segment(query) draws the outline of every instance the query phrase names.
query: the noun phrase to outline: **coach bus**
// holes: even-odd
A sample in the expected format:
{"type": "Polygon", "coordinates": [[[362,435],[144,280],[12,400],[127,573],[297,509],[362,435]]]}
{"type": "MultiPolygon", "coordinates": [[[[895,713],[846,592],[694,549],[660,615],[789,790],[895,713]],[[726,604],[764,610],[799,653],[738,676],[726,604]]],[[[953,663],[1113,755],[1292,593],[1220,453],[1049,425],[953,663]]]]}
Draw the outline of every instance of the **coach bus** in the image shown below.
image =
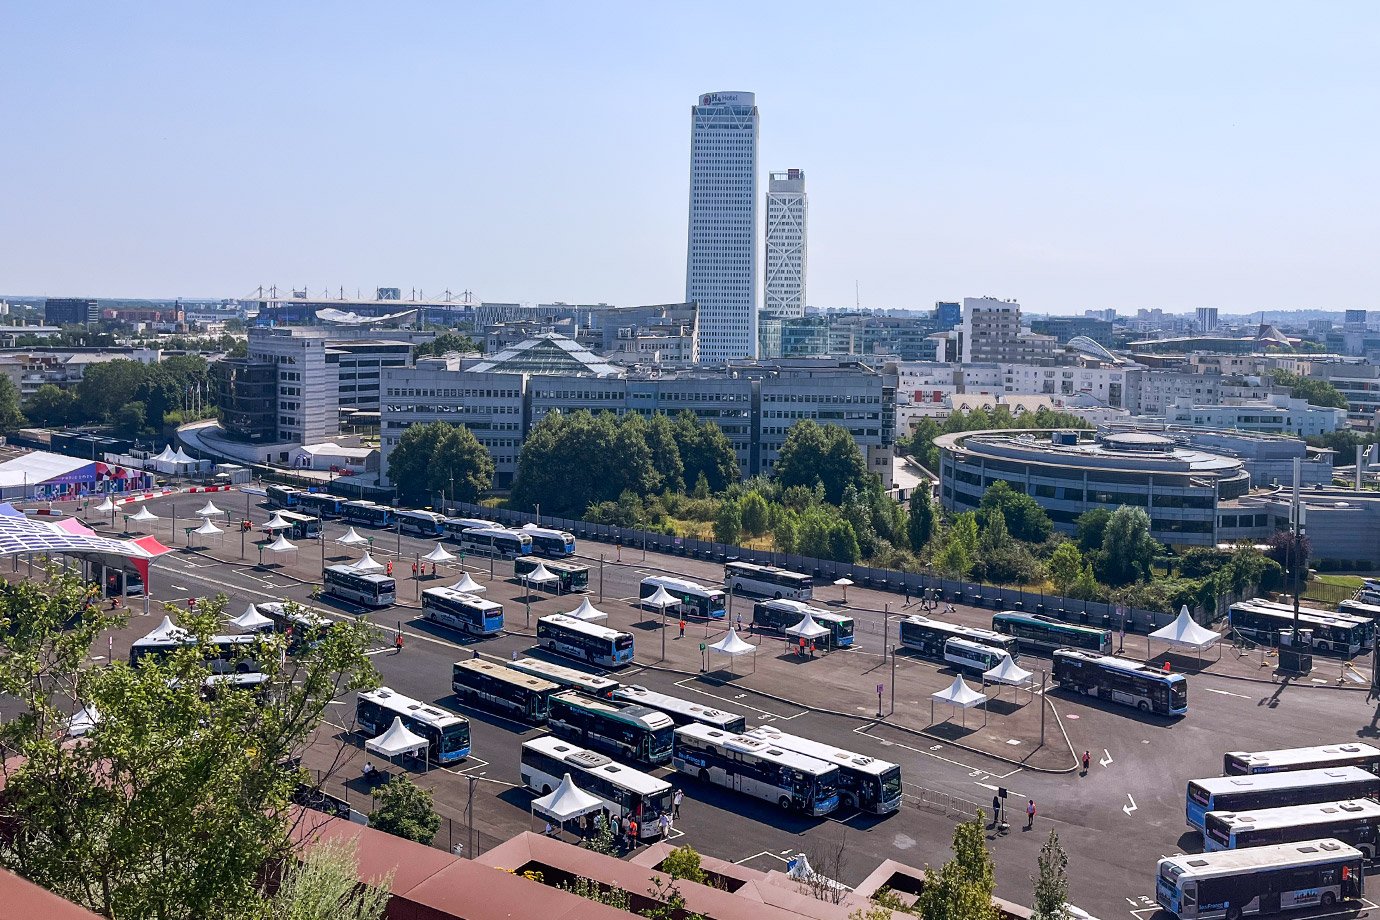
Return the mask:
{"type": "MultiPolygon", "coordinates": [[[[258,639],[255,635],[213,635],[208,638],[205,655],[208,666],[213,673],[257,673],[260,669],[254,656],[258,639]]],[[[132,643],[129,654],[129,664],[136,668],[145,662],[164,663],[175,651],[197,645],[197,638],[181,628],[174,627],[171,631],[162,628],[132,643]]]]}
{"type": "Polygon", "coordinates": [[[803,602],[789,599],[773,599],[755,602],[753,608],[753,623],[755,627],[781,632],[802,622],[807,612],[811,615],[814,621],[830,630],[830,642],[835,647],[848,647],[853,644],[855,624],[853,618],[811,606],[803,602]]]}
{"type": "Polygon", "coordinates": [[[277,509],[286,509],[294,507],[298,504],[303,493],[299,490],[291,487],[276,485],[268,485],[265,490],[267,502],[270,508],[277,509]]]}
{"type": "Polygon", "coordinates": [[[501,632],[504,624],[502,604],[477,596],[463,593],[448,587],[426,588],[422,593],[421,606],[424,619],[475,636],[490,636],[501,632]]]}
{"type": "Polygon", "coordinates": [[[1072,649],[1060,649],[1053,652],[1052,678],[1064,688],[1159,715],[1184,715],[1188,707],[1188,684],[1185,676],[1152,668],[1139,662],[1072,649]]]}
{"type": "Polygon", "coordinates": [[[632,662],[634,654],[634,639],[630,634],[560,614],[551,614],[538,620],[537,641],[549,650],[607,667],[618,667],[632,662]]]}
{"type": "Polygon", "coordinates": [[[472,529],[488,529],[501,528],[497,523],[482,519],[473,519],[454,517],[448,517],[443,519],[442,525],[443,531],[447,538],[458,542],[464,531],[472,529]]]}
{"type": "Polygon", "coordinates": [[[955,637],[945,641],[944,662],[957,670],[983,673],[997,667],[1002,661],[1004,657],[1003,653],[994,647],[962,638],[955,637]]]}
{"type": "Polygon", "coordinates": [[[375,607],[385,607],[394,604],[396,599],[396,586],[393,578],[374,573],[364,574],[355,572],[347,565],[328,566],[324,571],[324,589],[325,593],[366,606],[375,607]]]}
{"type": "Polygon", "coordinates": [[[301,648],[308,637],[319,637],[336,625],[336,621],[308,608],[294,602],[268,602],[256,605],[256,609],[272,622],[272,628],[275,633],[289,636],[288,651],[294,652],[301,648]]]}
{"type": "MultiPolygon", "coordinates": [[[[1316,651],[1337,653],[1350,658],[1369,648],[1374,636],[1375,623],[1369,619],[1348,614],[1301,609],[1298,619],[1300,627],[1312,630],[1311,648],[1316,651]]],[[[1230,606],[1228,615],[1230,627],[1241,635],[1267,645],[1277,645],[1281,631],[1292,629],[1294,618],[1292,607],[1251,601],[1237,603],[1230,606]]]]}
{"type": "Polygon", "coordinates": [[[1240,776],[1211,777],[1190,781],[1187,785],[1185,809],[1186,824],[1201,833],[1204,829],[1204,815],[1208,812],[1233,812],[1363,798],[1380,798],[1380,777],[1359,767],[1342,767],[1240,776]]]}
{"type": "Polygon", "coordinates": [[[443,515],[434,512],[419,510],[401,509],[394,514],[394,521],[402,533],[429,538],[440,537],[445,534],[443,523],[445,519],[443,515]]]}
{"type": "Polygon", "coordinates": [[[691,724],[675,729],[674,769],[706,782],[775,803],[785,810],[821,817],[833,812],[839,805],[839,769],[833,764],[788,750],[758,738],[726,732],[702,724],[691,724]]]}
{"type": "Polygon", "coordinates": [[[1359,767],[1375,774],[1380,774],[1380,750],[1369,744],[1354,742],[1345,742],[1336,744],[1259,752],[1230,752],[1224,755],[1223,772],[1227,775],[1244,775],[1353,766],[1359,767]]]}
{"type": "Polygon", "coordinates": [[[470,529],[463,531],[459,538],[459,545],[462,552],[504,559],[512,559],[530,554],[532,550],[531,538],[525,534],[498,527],[470,529]]]}
{"type": "Polygon", "coordinates": [[[618,821],[624,814],[638,822],[638,838],[647,839],[660,836],[659,816],[671,813],[673,791],[669,782],[612,761],[605,755],[584,749],[551,735],[546,735],[524,742],[521,748],[520,765],[522,783],[533,792],[545,795],[557,788],[567,773],[579,789],[598,798],[608,810],[611,820],[618,821]]]}
{"type": "Polygon", "coordinates": [[[997,632],[1013,636],[1017,639],[1021,650],[1034,650],[1050,653],[1059,648],[1072,648],[1110,654],[1112,650],[1112,635],[1111,630],[1064,623],[1054,618],[1032,614],[1003,612],[993,615],[992,629],[997,632]]]}
{"type": "Polygon", "coordinates": [[[812,597],[813,581],[810,576],[771,566],[735,561],[726,564],[724,581],[726,589],[740,593],[780,599],[784,597],[799,600],[807,600],[812,597]]]}
{"type": "Polygon", "coordinates": [[[606,676],[593,674],[539,659],[529,657],[506,662],[507,666],[514,670],[549,681],[563,687],[573,689],[593,697],[608,699],[620,685],[618,681],[606,676]]]}
{"type": "Polygon", "coordinates": [[[1019,659],[1018,642],[1015,637],[979,627],[971,627],[934,620],[917,615],[901,620],[899,630],[901,646],[918,652],[921,657],[938,662],[944,661],[946,643],[952,638],[959,638],[991,647],[999,652],[1010,655],[1014,662],[1019,659]]]}
{"type": "Polygon", "coordinates": [[[557,736],[621,759],[628,759],[653,766],[669,763],[672,754],[674,723],[668,715],[642,705],[594,698],[571,691],[563,691],[550,696],[548,727],[557,736]]]}
{"type": "Polygon", "coordinates": [[[624,702],[641,704],[664,713],[670,717],[676,726],[680,726],[695,723],[706,724],[724,731],[741,734],[746,730],[746,721],[743,716],[709,707],[692,701],[664,694],[636,685],[631,685],[618,688],[612,692],[612,698],[624,702]]]}
{"type": "Polygon", "coordinates": [[[581,592],[587,590],[589,585],[589,570],[587,566],[552,560],[540,561],[531,556],[514,559],[514,575],[520,577],[534,571],[539,564],[558,577],[561,593],[581,592]]]}
{"type": "Polygon", "coordinates": [[[552,558],[559,558],[574,555],[576,548],[575,537],[567,532],[542,527],[532,524],[527,524],[522,526],[522,532],[531,537],[533,550],[536,554],[552,558]]]}
{"type": "Polygon", "coordinates": [[[550,697],[561,689],[555,682],[526,674],[497,663],[478,658],[471,658],[454,663],[452,669],[452,689],[458,699],[473,706],[499,712],[533,724],[543,724],[548,718],[550,697]]]}
{"type": "Polygon", "coordinates": [[[1367,860],[1374,859],[1380,834],[1380,804],[1370,799],[1358,799],[1253,810],[1246,812],[1209,812],[1205,815],[1204,846],[1208,852],[1306,840],[1324,837],[1336,839],[1361,851],[1367,860]]]}
{"type": "Polygon", "coordinates": [[[341,513],[344,519],[349,523],[375,527],[388,527],[392,522],[392,511],[389,507],[365,500],[345,501],[341,506],[341,513]]]}
{"type": "Polygon", "coordinates": [[[344,500],[324,492],[304,492],[297,495],[297,506],[304,511],[309,511],[322,518],[337,518],[341,516],[344,500]]]}
{"type": "Polygon", "coordinates": [[[287,539],[298,540],[308,540],[320,538],[322,531],[322,523],[319,517],[291,511],[277,511],[277,515],[290,525],[286,533],[287,539]]]}
{"type": "Polygon", "coordinates": [[[380,687],[376,690],[359,692],[356,704],[356,723],[361,734],[371,739],[385,733],[396,718],[400,718],[404,727],[428,741],[428,754],[435,763],[448,764],[465,758],[472,752],[469,721],[462,716],[400,694],[388,687],[380,687]]]}
{"type": "Polygon", "coordinates": [[[667,576],[649,576],[641,581],[639,592],[643,607],[648,609],[645,600],[655,594],[658,587],[663,588],[679,602],[682,615],[702,619],[722,619],[726,614],[726,593],[717,587],[706,587],[689,580],[667,576]]]}
{"type": "Polygon", "coordinates": [[[861,811],[876,814],[888,814],[898,811],[902,803],[902,788],[901,771],[898,765],[802,737],[783,732],[772,726],[760,726],[746,732],[747,736],[759,739],[773,745],[835,765],[839,769],[840,777],[839,784],[841,803],[861,811]]]}
{"type": "Polygon", "coordinates": [[[1157,866],[1156,903],[1182,920],[1236,919],[1245,915],[1273,913],[1307,907],[1333,908],[1340,900],[1358,899],[1364,895],[1364,857],[1358,850],[1334,839],[1315,840],[1201,854],[1182,854],[1160,859],[1157,866]]]}

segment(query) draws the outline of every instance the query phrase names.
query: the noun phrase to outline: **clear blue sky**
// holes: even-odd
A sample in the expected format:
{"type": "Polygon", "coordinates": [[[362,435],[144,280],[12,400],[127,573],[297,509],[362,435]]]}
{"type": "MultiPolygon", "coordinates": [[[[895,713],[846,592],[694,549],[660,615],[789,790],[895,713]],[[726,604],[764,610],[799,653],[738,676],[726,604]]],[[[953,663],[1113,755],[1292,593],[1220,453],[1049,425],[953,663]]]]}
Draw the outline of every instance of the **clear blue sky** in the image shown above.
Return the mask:
{"type": "Polygon", "coordinates": [[[486,300],[640,303],[683,298],[690,105],[702,91],[753,90],[761,110],[761,171],[804,167],[810,199],[810,304],[851,306],[858,281],[864,306],[911,307],[967,296],[1018,298],[1031,311],[1215,305],[1224,309],[1380,307],[1380,204],[1376,163],[1380,142],[1380,4],[1368,3],[745,3],[28,3],[0,0],[0,293],[239,297],[260,285],[472,291],[486,300]]]}

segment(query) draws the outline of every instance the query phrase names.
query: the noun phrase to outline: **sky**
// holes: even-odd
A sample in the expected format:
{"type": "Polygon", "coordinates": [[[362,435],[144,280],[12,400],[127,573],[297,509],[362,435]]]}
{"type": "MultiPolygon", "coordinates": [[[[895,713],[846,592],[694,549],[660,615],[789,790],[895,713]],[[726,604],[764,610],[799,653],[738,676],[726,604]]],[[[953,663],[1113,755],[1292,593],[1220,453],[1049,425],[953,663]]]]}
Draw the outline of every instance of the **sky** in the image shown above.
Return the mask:
{"type": "Polygon", "coordinates": [[[1224,310],[1379,307],[1380,3],[960,3],[347,3],[0,3],[0,293],[62,296],[240,297],[263,285],[365,293],[384,285],[434,296],[467,290],[487,301],[641,304],[683,300],[691,104],[705,91],[755,91],[761,115],[759,171],[804,168],[809,196],[809,304],[913,309],[973,295],[1018,299],[1028,312],[1216,306],[1224,310]]]}

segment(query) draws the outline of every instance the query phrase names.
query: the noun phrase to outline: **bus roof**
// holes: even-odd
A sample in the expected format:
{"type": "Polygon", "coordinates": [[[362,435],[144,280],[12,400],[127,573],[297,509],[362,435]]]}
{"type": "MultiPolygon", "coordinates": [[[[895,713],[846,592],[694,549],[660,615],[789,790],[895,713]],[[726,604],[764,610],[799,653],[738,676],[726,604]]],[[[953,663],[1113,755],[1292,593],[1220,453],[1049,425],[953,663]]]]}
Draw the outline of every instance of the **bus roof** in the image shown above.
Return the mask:
{"type": "Polygon", "coordinates": [[[1373,604],[1352,599],[1340,602],[1338,606],[1338,612],[1370,619],[1380,619],[1380,604],[1373,604]]]}
{"type": "MultiPolygon", "coordinates": [[[[1334,612],[1313,608],[1301,608],[1299,614],[1300,621],[1327,625],[1344,626],[1364,626],[1372,622],[1369,618],[1341,612],[1334,612]]],[[[1231,605],[1231,610],[1240,610],[1282,620],[1293,620],[1293,608],[1287,605],[1279,605],[1269,601],[1259,602],[1254,600],[1249,602],[1241,602],[1231,605]]]]}
{"type": "Polygon", "coordinates": [[[1380,818],[1380,804],[1370,799],[1356,799],[1344,801],[1268,808],[1237,812],[1223,811],[1208,812],[1204,822],[1216,820],[1225,824],[1232,830],[1248,830],[1278,828],[1312,824],[1322,824],[1353,818],[1380,818]]]}
{"type": "Polygon", "coordinates": [[[1156,677],[1171,681],[1175,679],[1184,680],[1183,675],[1173,672],[1165,672],[1136,661],[1079,649],[1056,649],[1053,654],[1055,657],[1074,658],[1097,664],[1108,669],[1150,677],[1156,677]]]}
{"type": "Polygon", "coordinates": [[[530,536],[519,531],[515,531],[492,523],[487,523],[482,526],[468,527],[462,530],[462,537],[465,535],[503,535],[521,539],[519,538],[527,536],[530,541],[530,536]]]}
{"type": "Polygon", "coordinates": [[[835,622],[852,621],[851,617],[811,605],[801,601],[787,598],[766,599],[756,602],[761,606],[792,611],[803,615],[808,612],[814,619],[835,622]]]}
{"type": "Polygon", "coordinates": [[[568,690],[557,694],[553,699],[558,697],[569,705],[588,710],[623,721],[633,722],[652,730],[667,728],[673,725],[671,718],[663,712],[640,704],[615,702],[585,696],[573,691],[568,690]]]}
{"type": "Polygon", "coordinates": [[[945,641],[946,650],[951,645],[957,648],[992,656],[1000,657],[1004,653],[990,645],[980,643],[958,636],[952,636],[945,641]]]}
{"type": "Polygon", "coordinates": [[[392,578],[383,574],[377,573],[360,573],[355,571],[348,565],[333,565],[326,567],[325,572],[352,576],[375,582],[393,582],[392,578]]]}
{"type": "Polygon", "coordinates": [[[1240,760],[1249,766],[1258,766],[1284,768],[1291,764],[1309,763],[1321,758],[1348,756],[1372,757],[1380,761],[1380,749],[1368,744],[1357,742],[1349,742],[1331,745],[1303,747],[1260,752],[1231,751],[1226,756],[1240,760]]]}
{"type": "Polygon", "coordinates": [[[400,714],[404,713],[426,724],[439,728],[444,728],[454,724],[464,723],[468,721],[462,716],[400,694],[388,687],[384,686],[372,691],[361,691],[359,697],[370,701],[386,709],[400,714]]]}
{"type": "Polygon", "coordinates": [[[672,589],[688,590],[692,592],[704,595],[720,595],[724,593],[721,588],[705,586],[690,580],[671,576],[648,576],[642,580],[641,584],[649,584],[661,586],[672,589]]]}
{"type": "Polygon", "coordinates": [[[413,509],[397,509],[394,514],[399,517],[422,519],[433,521],[441,521],[445,520],[444,515],[432,511],[413,509]]]}
{"type": "Polygon", "coordinates": [[[1169,864],[1194,879],[1208,878],[1232,874],[1239,871],[1280,866],[1302,866],[1346,860],[1358,860],[1363,857],[1359,851],[1333,838],[1322,838],[1314,840],[1193,854],[1179,854],[1158,860],[1160,869],[1169,864]]]}
{"type": "Polygon", "coordinates": [[[756,756],[813,775],[819,775],[828,771],[838,769],[835,765],[826,761],[777,746],[760,738],[736,734],[699,723],[693,723],[676,729],[677,736],[688,736],[704,743],[718,745],[727,750],[756,756]]]}
{"type": "Polygon", "coordinates": [[[843,768],[866,774],[878,776],[898,766],[892,763],[813,740],[783,732],[771,726],[759,726],[749,730],[745,734],[843,768]]]}
{"type": "Polygon", "coordinates": [[[528,523],[521,526],[521,531],[531,535],[566,538],[573,539],[573,534],[568,532],[550,528],[544,528],[534,524],[528,523]]]}
{"type": "Polygon", "coordinates": [[[529,657],[506,663],[512,669],[551,678],[558,683],[574,684],[596,690],[609,691],[620,685],[617,680],[539,659],[529,657]]]}
{"type": "Polygon", "coordinates": [[[560,685],[536,676],[517,671],[504,665],[482,659],[472,658],[455,662],[454,668],[486,674],[497,680],[517,686],[521,686],[535,693],[554,692],[560,690],[560,685]]]}
{"type": "Polygon", "coordinates": [[[1109,633],[1109,630],[1098,627],[1066,623],[1049,617],[1012,611],[1004,611],[993,615],[993,622],[1020,622],[1040,625],[1068,631],[1098,633],[1109,633]]]}
{"type": "Polygon", "coordinates": [[[737,569],[790,576],[809,580],[809,575],[770,565],[740,561],[726,562],[726,569],[737,569]]]}
{"type": "Polygon", "coordinates": [[[1198,787],[1211,794],[1252,791],[1266,791],[1299,787],[1320,786],[1359,781],[1372,781],[1380,784],[1380,778],[1361,767],[1349,766],[1296,771],[1286,771],[1241,775],[1220,776],[1191,780],[1190,784],[1198,787]]]}
{"type": "Polygon", "coordinates": [[[960,637],[967,635],[980,635],[984,637],[998,639],[1004,643],[1013,638],[986,628],[970,626],[962,624],[954,624],[918,615],[911,615],[901,622],[919,626],[928,626],[943,631],[952,633],[960,637]]]}
{"type": "Polygon", "coordinates": [[[481,610],[501,609],[500,603],[474,595],[458,591],[450,587],[441,586],[422,590],[423,597],[430,596],[452,601],[468,604],[481,610]]]}
{"type": "Polygon", "coordinates": [[[307,521],[320,520],[312,515],[306,515],[299,512],[288,510],[276,510],[274,513],[287,520],[296,520],[307,521]]]}
{"type": "Polygon", "coordinates": [[[575,768],[591,773],[596,773],[638,794],[654,795],[671,790],[671,784],[667,781],[615,762],[601,754],[581,748],[576,745],[551,735],[544,735],[522,743],[522,748],[529,749],[557,758],[575,768]]]}
{"type": "Polygon", "coordinates": [[[539,623],[543,622],[599,638],[613,639],[619,636],[628,634],[615,629],[592,623],[562,614],[552,614],[539,618],[539,623]]]}
{"type": "Polygon", "coordinates": [[[460,526],[467,528],[494,528],[499,526],[496,523],[482,519],[474,519],[455,517],[444,517],[442,523],[460,526]]]}
{"type": "Polygon", "coordinates": [[[639,685],[622,686],[613,692],[614,698],[637,703],[665,711],[671,711],[698,718],[709,718],[726,721],[741,718],[738,714],[716,709],[687,700],[650,690],[639,685]]]}
{"type": "Polygon", "coordinates": [[[313,626],[323,627],[333,625],[336,621],[318,611],[296,602],[267,602],[256,605],[258,610],[290,618],[297,622],[313,626]],[[289,612],[289,604],[293,608],[289,612]]]}

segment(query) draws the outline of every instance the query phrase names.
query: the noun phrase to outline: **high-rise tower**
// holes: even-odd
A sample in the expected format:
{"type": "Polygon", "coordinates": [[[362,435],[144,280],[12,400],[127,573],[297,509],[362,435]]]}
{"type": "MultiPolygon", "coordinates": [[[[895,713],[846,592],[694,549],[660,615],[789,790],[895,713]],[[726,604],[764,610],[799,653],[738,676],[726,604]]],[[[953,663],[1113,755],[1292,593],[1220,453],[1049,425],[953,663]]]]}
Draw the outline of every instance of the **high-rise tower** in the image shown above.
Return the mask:
{"type": "Polygon", "coordinates": [[[785,172],[771,172],[766,200],[766,222],[764,276],[764,293],[760,325],[760,354],[764,357],[780,357],[780,335],[776,328],[780,319],[804,317],[806,302],[807,241],[807,198],[804,187],[804,171],[799,169],[790,169],[785,172]]]}
{"type": "Polygon", "coordinates": [[[757,344],[756,249],[758,112],[752,92],[721,92],[704,94],[692,108],[692,138],[686,282],[686,300],[698,303],[699,360],[704,364],[755,356],[757,344]]]}

